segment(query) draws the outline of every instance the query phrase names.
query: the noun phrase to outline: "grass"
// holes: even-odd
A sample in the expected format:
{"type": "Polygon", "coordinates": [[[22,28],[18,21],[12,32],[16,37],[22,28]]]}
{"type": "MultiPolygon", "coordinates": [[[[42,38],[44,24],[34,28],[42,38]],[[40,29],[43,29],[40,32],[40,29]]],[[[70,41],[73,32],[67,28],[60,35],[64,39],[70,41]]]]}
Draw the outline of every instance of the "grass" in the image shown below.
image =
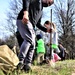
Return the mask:
{"type": "Polygon", "coordinates": [[[33,64],[32,68],[32,72],[26,73],[23,71],[18,71],[18,74],[17,73],[16,69],[15,71],[10,73],[11,74],[4,74],[0,69],[0,75],[70,75],[75,75],[75,60],[66,60],[64,61],[59,61],[55,63],[55,67],[51,67],[51,66],[47,64],[40,66],[35,65],[35,67],[33,64]]]}

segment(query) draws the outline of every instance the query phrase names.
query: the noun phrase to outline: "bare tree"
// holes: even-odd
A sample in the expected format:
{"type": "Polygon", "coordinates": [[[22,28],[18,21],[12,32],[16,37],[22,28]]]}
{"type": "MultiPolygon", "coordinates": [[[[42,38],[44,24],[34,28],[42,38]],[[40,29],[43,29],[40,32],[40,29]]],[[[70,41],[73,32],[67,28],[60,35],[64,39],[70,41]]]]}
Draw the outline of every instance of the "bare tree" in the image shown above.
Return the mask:
{"type": "Polygon", "coordinates": [[[57,21],[58,20],[58,22],[60,25],[58,25],[58,28],[59,28],[58,30],[59,30],[59,32],[61,32],[61,34],[63,34],[63,35],[70,35],[73,34],[73,29],[75,27],[75,25],[72,24],[75,23],[75,21],[73,17],[75,15],[75,8],[74,8],[75,6],[74,4],[75,4],[75,1],[74,0],[68,0],[65,2],[65,0],[63,0],[61,1],[61,0],[56,0],[56,2],[59,2],[59,5],[56,4],[55,2],[54,7],[55,8],[54,13],[55,13],[57,21]],[[61,25],[61,28],[62,28],[62,32],[61,32],[61,30],[60,30],[60,25],[61,25]],[[62,33],[63,32],[63,33],[62,33]]]}
{"type": "Polygon", "coordinates": [[[22,7],[22,1],[20,0],[11,0],[10,3],[9,11],[7,13],[7,17],[6,21],[7,19],[7,24],[9,25],[5,26],[6,29],[10,31],[13,35],[15,35],[16,29],[17,28],[16,23],[17,16],[22,7]]]}
{"type": "MultiPolygon", "coordinates": [[[[16,26],[16,19],[17,19],[17,16],[19,12],[22,9],[22,0],[10,0],[10,3],[9,3],[10,5],[9,5],[9,9],[7,13],[7,19],[6,20],[7,21],[7,25],[5,27],[5,29],[12,33],[13,37],[14,40],[13,40],[14,45],[17,45],[17,39],[16,39],[16,30],[17,30],[17,26],[16,26]],[[15,40],[15,41],[14,41],[15,40]]],[[[9,40],[10,40],[10,37],[9,37],[9,40]]],[[[12,43],[11,44],[12,44],[12,43]]]]}
{"type": "MultiPolygon", "coordinates": [[[[73,55],[73,52],[75,52],[74,49],[75,49],[74,43],[75,44],[74,38],[75,39],[75,35],[74,35],[75,33],[74,30],[75,30],[75,0],[66,0],[66,3],[65,3],[65,0],[56,0],[56,2],[59,2],[59,5],[57,5],[57,3],[54,4],[54,8],[55,8],[54,12],[56,16],[56,19],[57,19],[58,23],[60,24],[57,26],[58,27],[58,32],[60,32],[61,33],[61,36],[60,39],[61,39],[61,41],[64,45],[69,51],[71,53],[71,55],[73,55]],[[61,29],[62,28],[62,30],[61,29]],[[64,3],[65,3],[65,4],[64,3]]],[[[72,56],[71,57],[72,57],[72,56]]]]}

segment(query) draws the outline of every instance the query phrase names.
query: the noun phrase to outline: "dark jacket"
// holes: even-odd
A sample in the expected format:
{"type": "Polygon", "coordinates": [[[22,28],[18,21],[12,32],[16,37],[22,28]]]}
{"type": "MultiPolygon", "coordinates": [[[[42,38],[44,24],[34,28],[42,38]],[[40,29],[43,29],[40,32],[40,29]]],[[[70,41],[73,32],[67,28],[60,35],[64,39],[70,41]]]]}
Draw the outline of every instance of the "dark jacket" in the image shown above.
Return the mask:
{"type": "Polygon", "coordinates": [[[41,25],[41,22],[40,24],[42,15],[43,5],[42,0],[22,0],[23,2],[23,8],[18,15],[17,19],[20,20],[23,18],[23,11],[26,11],[26,9],[29,13],[29,19],[33,26],[35,27],[35,25],[40,29],[45,32],[47,32],[47,29],[41,25]]]}

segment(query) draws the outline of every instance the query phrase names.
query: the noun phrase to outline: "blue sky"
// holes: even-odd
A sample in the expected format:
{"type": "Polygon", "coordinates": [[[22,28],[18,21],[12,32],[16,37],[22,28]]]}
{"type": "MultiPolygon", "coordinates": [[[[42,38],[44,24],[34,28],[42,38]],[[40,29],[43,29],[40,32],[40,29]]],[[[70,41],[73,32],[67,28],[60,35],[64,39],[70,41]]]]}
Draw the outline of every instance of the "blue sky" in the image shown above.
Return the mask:
{"type": "MultiPolygon", "coordinates": [[[[9,2],[12,0],[0,0],[0,38],[3,38],[4,37],[4,32],[7,36],[8,35],[7,31],[8,32],[7,30],[4,30],[3,25],[6,25],[6,22],[5,22],[7,10],[9,9],[9,2]],[[1,36],[2,34],[3,36],[1,36]]],[[[42,18],[42,25],[46,20],[50,20],[50,8],[48,7],[45,9],[44,7],[44,16],[43,14],[44,18],[42,18]],[[46,15],[46,13],[47,13],[47,14],[46,15]]],[[[64,2],[62,3],[65,4],[64,2]]],[[[55,17],[54,14],[53,16],[55,17]]],[[[68,0],[65,1],[66,2],[68,0]]],[[[51,5],[50,7],[52,7],[51,5]]],[[[56,1],[57,0],[55,0],[55,1],[56,1]]],[[[58,1],[59,3],[59,0],[58,1]]],[[[55,20],[54,19],[54,21],[55,21],[55,20]]]]}
{"type": "Polygon", "coordinates": [[[4,2],[4,0],[0,0],[0,20],[6,17],[4,16],[7,14],[4,14],[8,11],[5,10],[8,10],[9,2],[9,0],[5,0],[4,2]]]}
{"type": "Polygon", "coordinates": [[[10,0],[7,0],[3,1],[5,0],[0,0],[0,37],[1,39],[6,37],[5,36],[4,34],[8,35],[10,33],[6,30],[5,30],[3,25],[7,25],[5,21],[6,17],[7,19],[6,15],[7,11],[9,8],[9,4],[10,0]]]}
{"type": "MultiPolygon", "coordinates": [[[[6,25],[5,19],[6,19],[6,14],[8,9],[9,9],[9,3],[11,0],[0,0],[0,38],[3,38],[5,33],[7,36],[8,33],[7,30],[4,30],[3,25],[6,25]],[[3,35],[1,36],[1,35],[3,35]]],[[[46,20],[50,20],[50,10],[48,6],[46,9],[44,8],[45,10],[47,10],[47,11],[44,11],[44,13],[47,13],[47,14],[45,14],[44,18],[42,18],[42,25],[46,20]],[[48,13],[49,12],[49,13],[48,13]]],[[[51,7],[51,6],[50,6],[51,7]]]]}
{"type": "Polygon", "coordinates": [[[0,0],[0,38],[3,38],[4,34],[6,31],[3,30],[3,26],[6,22],[5,23],[6,15],[9,5],[9,1],[11,0],[7,0],[3,1],[5,0],[0,0]],[[3,36],[2,37],[2,35],[3,35],[3,36]]]}

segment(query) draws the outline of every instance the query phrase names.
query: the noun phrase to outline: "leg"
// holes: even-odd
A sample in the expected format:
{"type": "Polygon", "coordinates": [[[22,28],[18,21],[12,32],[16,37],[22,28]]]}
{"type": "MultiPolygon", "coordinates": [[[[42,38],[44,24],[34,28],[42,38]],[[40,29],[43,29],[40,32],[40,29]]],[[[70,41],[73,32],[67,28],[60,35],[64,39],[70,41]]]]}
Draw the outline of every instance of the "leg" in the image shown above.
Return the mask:
{"type": "Polygon", "coordinates": [[[18,30],[16,33],[16,37],[18,41],[19,46],[20,48],[23,41],[23,39],[20,34],[18,30]]]}
{"type": "Polygon", "coordinates": [[[31,65],[34,52],[34,49],[32,45],[31,45],[29,49],[25,60],[24,61],[27,66],[27,64],[31,65]]]}
{"type": "Polygon", "coordinates": [[[25,60],[27,54],[30,47],[30,43],[25,40],[24,40],[21,46],[19,56],[20,63],[24,64],[24,60],[25,60]]]}
{"type": "Polygon", "coordinates": [[[17,23],[18,29],[21,35],[21,36],[24,40],[21,46],[20,51],[19,58],[20,62],[24,64],[31,63],[32,58],[33,54],[34,51],[33,51],[35,43],[35,34],[31,23],[29,21],[26,25],[24,24],[23,24],[21,20],[18,20],[17,23]],[[31,46],[33,46],[33,49],[31,51],[31,46]],[[27,62],[24,62],[25,61],[27,62]]]}
{"type": "Polygon", "coordinates": [[[44,59],[44,54],[42,52],[42,62],[44,59]]]}
{"type": "Polygon", "coordinates": [[[25,63],[24,68],[23,66],[24,71],[29,72],[30,69],[31,71],[31,65],[34,52],[33,46],[31,45],[29,49],[25,59],[24,62],[25,63]]]}
{"type": "Polygon", "coordinates": [[[37,54],[37,64],[40,64],[40,54],[41,53],[37,54]]]}

